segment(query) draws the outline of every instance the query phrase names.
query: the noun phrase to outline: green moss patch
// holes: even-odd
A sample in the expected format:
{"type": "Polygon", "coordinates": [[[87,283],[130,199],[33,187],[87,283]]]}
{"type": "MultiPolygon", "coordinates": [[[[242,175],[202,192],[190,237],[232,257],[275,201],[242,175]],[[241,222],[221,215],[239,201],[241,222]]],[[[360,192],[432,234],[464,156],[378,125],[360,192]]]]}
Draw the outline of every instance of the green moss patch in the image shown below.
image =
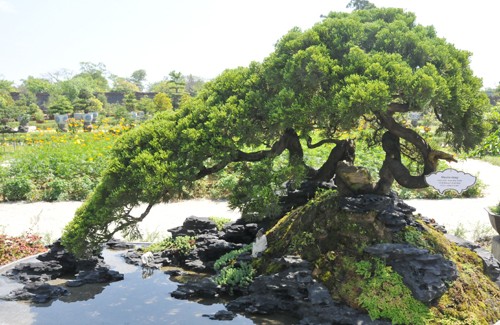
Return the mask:
{"type": "Polygon", "coordinates": [[[500,289],[483,272],[482,261],[474,252],[451,243],[441,234],[417,219],[421,226],[408,227],[397,233],[389,232],[382,223],[377,220],[375,212],[359,213],[346,212],[340,209],[336,192],[325,192],[304,206],[291,212],[280,220],[267,234],[269,248],[256,264],[259,272],[268,274],[280,269],[274,260],[285,255],[298,255],[312,263],[314,277],[326,285],[334,300],[344,303],[354,308],[366,311],[372,319],[387,319],[396,324],[483,324],[493,323],[500,318],[500,289]],[[371,257],[364,253],[364,248],[378,243],[406,243],[418,247],[427,249],[433,254],[440,254],[455,263],[459,272],[458,280],[448,284],[448,290],[439,300],[430,305],[426,305],[415,299],[398,274],[381,260],[371,257]]]}

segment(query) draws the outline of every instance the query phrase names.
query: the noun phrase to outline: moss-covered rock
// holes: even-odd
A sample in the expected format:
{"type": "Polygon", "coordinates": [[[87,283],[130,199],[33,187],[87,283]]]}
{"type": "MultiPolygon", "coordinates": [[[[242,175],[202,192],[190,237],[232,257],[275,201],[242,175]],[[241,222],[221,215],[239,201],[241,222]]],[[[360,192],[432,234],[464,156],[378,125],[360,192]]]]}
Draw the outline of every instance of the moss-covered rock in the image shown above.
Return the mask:
{"type": "Polygon", "coordinates": [[[315,278],[325,284],[335,300],[365,311],[374,319],[388,319],[397,324],[447,323],[452,324],[486,324],[493,323],[500,319],[500,290],[496,284],[484,275],[482,261],[473,251],[453,244],[440,233],[427,225],[415,216],[405,216],[408,225],[397,232],[379,219],[377,211],[354,212],[342,208],[340,201],[335,192],[329,191],[283,217],[267,234],[268,248],[261,259],[254,262],[260,273],[271,274],[280,269],[274,262],[275,258],[286,255],[298,255],[312,263],[315,278]],[[430,254],[438,254],[455,264],[458,271],[458,279],[446,284],[447,288],[443,295],[429,303],[425,304],[415,298],[398,273],[382,259],[373,257],[366,253],[365,248],[380,243],[401,243],[428,250],[430,254]]]}

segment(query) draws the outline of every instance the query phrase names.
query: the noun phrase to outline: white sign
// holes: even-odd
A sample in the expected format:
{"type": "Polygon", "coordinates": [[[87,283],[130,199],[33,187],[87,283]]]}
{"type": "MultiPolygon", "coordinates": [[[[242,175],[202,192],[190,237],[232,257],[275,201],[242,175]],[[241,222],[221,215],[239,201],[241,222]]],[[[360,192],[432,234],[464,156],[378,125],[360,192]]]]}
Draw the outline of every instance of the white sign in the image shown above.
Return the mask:
{"type": "Polygon", "coordinates": [[[426,183],[434,188],[441,194],[448,190],[454,190],[460,194],[461,193],[474,185],[476,181],[476,177],[470,174],[459,171],[452,169],[446,169],[446,170],[433,173],[425,176],[426,183]]]}

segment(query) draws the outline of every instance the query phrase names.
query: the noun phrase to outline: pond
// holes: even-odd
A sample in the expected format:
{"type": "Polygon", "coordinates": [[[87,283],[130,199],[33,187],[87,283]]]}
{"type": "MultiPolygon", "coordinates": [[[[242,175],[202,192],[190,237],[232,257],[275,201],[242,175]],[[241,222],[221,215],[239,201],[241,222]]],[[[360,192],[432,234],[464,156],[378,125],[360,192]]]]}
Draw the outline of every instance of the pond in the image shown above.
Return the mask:
{"type": "MultiPolygon", "coordinates": [[[[214,314],[218,311],[225,310],[224,301],[198,301],[178,300],[170,296],[171,292],[175,291],[179,283],[161,270],[154,270],[153,274],[143,275],[142,267],[126,264],[121,256],[124,251],[116,251],[106,250],[102,253],[106,262],[112,269],[124,274],[124,280],[107,284],[88,284],[81,287],[72,288],[68,287],[70,295],[62,297],[47,304],[35,304],[24,302],[14,302],[0,300],[0,324],[4,325],[45,324],[178,324],[186,325],[225,323],[223,324],[293,324],[295,320],[285,316],[259,317],[243,315],[239,315],[230,321],[222,321],[212,320],[202,315],[207,314],[214,314]]],[[[1,275],[0,280],[0,296],[4,296],[13,290],[23,286],[1,275]]],[[[66,280],[59,279],[49,283],[62,285],[66,280]]],[[[5,273],[6,269],[0,269],[0,274],[5,273]]]]}

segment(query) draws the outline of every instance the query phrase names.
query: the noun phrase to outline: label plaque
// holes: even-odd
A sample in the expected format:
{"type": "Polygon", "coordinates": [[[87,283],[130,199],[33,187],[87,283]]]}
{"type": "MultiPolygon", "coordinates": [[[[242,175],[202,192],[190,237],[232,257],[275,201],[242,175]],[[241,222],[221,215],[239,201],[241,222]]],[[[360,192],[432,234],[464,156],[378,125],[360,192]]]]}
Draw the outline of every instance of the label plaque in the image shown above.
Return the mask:
{"type": "Polygon", "coordinates": [[[476,183],[476,177],[468,173],[452,169],[448,169],[436,172],[425,176],[426,183],[430,186],[437,190],[441,195],[446,191],[453,190],[459,193],[459,194],[471,187],[476,183]]]}

